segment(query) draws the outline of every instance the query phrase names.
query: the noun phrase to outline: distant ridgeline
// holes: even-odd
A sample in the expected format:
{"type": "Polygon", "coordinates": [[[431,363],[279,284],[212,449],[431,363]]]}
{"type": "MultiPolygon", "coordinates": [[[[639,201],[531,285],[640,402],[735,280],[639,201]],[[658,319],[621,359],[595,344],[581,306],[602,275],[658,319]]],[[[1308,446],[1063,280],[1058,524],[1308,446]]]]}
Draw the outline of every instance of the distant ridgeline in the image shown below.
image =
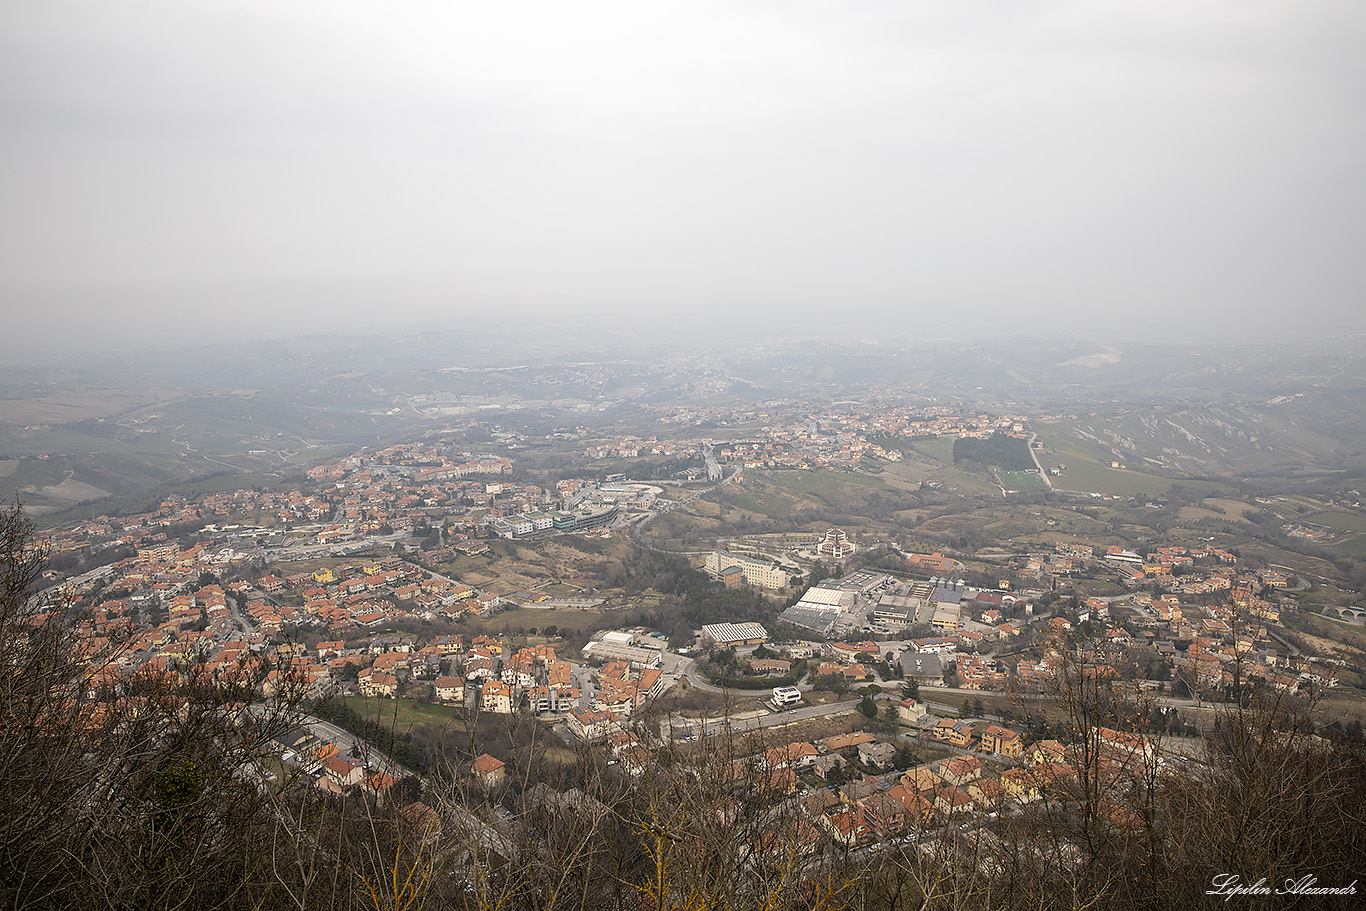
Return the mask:
{"type": "Polygon", "coordinates": [[[953,460],[955,464],[967,460],[1009,470],[1030,470],[1036,468],[1025,438],[1011,436],[998,431],[989,437],[983,438],[962,438],[955,440],[953,448],[953,460]]]}

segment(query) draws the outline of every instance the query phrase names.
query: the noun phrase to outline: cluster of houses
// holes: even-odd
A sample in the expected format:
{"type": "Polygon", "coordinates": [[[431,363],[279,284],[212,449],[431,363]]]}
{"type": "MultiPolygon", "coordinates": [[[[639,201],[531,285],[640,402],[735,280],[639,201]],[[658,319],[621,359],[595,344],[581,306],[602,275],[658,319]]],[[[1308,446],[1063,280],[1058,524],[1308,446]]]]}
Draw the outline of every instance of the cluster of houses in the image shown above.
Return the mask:
{"type": "MultiPolygon", "coordinates": [[[[976,813],[996,812],[1051,796],[1066,799],[1075,794],[1078,775],[1095,775],[1099,793],[1116,795],[1109,810],[1119,817],[1120,798],[1136,779],[1151,774],[1157,763],[1152,745],[1144,737],[1102,727],[1094,731],[1089,744],[1062,745],[1056,741],[1043,741],[1027,749],[1019,732],[988,724],[977,737],[980,751],[997,754],[992,761],[968,752],[897,771],[898,748],[863,731],[818,740],[790,742],[733,761],[732,778],[796,801],[804,811],[808,836],[824,835],[852,847],[892,839],[910,830],[976,813]],[[844,782],[820,787],[821,780],[844,782]],[[816,783],[804,789],[802,780],[816,783]]],[[[617,752],[623,763],[640,768],[639,743],[618,730],[624,748],[617,752]]],[[[967,747],[970,741],[954,742],[965,727],[953,722],[942,725],[944,742],[967,747]]]]}
{"type": "MultiPolygon", "coordinates": [[[[590,481],[562,482],[553,493],[535,484],[504,479],[513,467],[505,457],[473,457],[462,453],[463,461],[455,461],[437,445],[411,443],[353,455],[334,464],[312,469],[312,475],[333,485],[324,496],[336,507],[334,522],[351,524],[342,530],[355,535],[373,534],[386,526],[399,532],[424,527],[445,529],[445,545],[453,549],[448,555],[441,547],[429,549],[428,562],[443,562],[488,535],[517,538],[556,531],[594,531],[612,522],[621,504],[640,505],[642,494],[639,490],[617,491],[590,481]],[[485,510],[481,525],[468,522],[471,510],[485,510]]],[[[652,504],[654,495],[648,495],[644,505],[652,504]]]]}
{"type": "MultiPolygon", "coordinates": [[[[1095,571],[1113,575],[1119,582],[1131,588],[1156,586],[1174,594],[1197,595],[1230,590],[1238,582],[1237,557],[1228,551],[1215,547],[1192,548],[1175,545],[1156,545],[1144,554],[1115,545],[1102,546],[1081,542],[1058,542],[1053,554],[1031,554],[1024,558],[1018,567],[1024,575],[1040,577],[1047,575],[1067,575],[1089,571],[1095,571]]],[[[1283,587],[1287,582],[1282,574],[1273,572],[1266,574],[1267,587],[1283,587]]],[[[1257,578],[1259,590],[1263,580],[1257,578]]]]}
{"type": "MultiPolygon", "coordinates": [[[[380,804],[387,803],[398,790],[401,779],[372,763],[368,756],[349,755],[334,742],[323,737],[315,730],[301,727],[293,729],[274,738],[274,751],[282,763],[310,776],[316,789],[334,796],[363,795],[380,804]]],[[[484,790],[492,790],[505,782],[506,764],[490,754],[481,753],[461,769],[473,785],[484,790]]],[[[431,810],[421,803],[411,803],[404,809],[431,814],[431,810]]]]}
{"type": "Polygon", "coordinates": [[[701,441],[693,440],[661,440],[654,436],[643,438],[632,436],[617,436],[585,447],[585,457],[596,460],[617,459],[630,459],[646,456],[665,456],[673,458],[697,458],[701,456],[703,445],[701,441]]]}
{"type": "MultiPolygon", "coordinates": [[[[575,677],[574,665],[557,656],[554,647],[542,644],[513,649],[498,637],[474,636],[466,647],[461,635],[436,636],[434,644],[418,648],[404,641],[405,637],[387,637],[366,648],[350,650],[330,660],[333,672],[350,662],[357,671],[356,690],[364,696],[396,696],[405,683],[410,694],[415,686],[431,686],[431,695],[437,702],[470,707],[496,714],[510,714],[523,709],[536,713],[564,716],[573,733],[585,740],[596,741],[607,727],[618,724],[664,692],[670,681],[657,666],[643,666],[624,659],[608,659],[590,675],[595,685],[591,699],[585,697],[575,677]],[[584,711],[593,716],[589,722],[574,722],[584,711]]],[[[342,643],[323,643],[318,647],[337,645],[342,643]]]]}
{"type": "MultiPolygon", "coordinates": [[[[838,673],[851,682],[864,680],[870,669],[856,666],[855,657],[862,653],[900,662],[903,675],[920,683],[989,691],[1043,691],[1056,675],[1058,660],[1046,645],[1041,658],[1020,660],[1012,670],[984,653],[1033,627],[1044,644],[1075,632],[1076,624],[1090,621],[1091,638],[1080,643],[1081,658],[1102,674],[1118,675],[1120,667],[1137,662],[1147,673],[1155,662],[1164,669],[1159,680],[1180,673],[1190,685],[1213,688],[1229,684],[1237,672],[1291,693],[1306,683],[1324,687],[1333,684],[1332,667],[1318,659],[1288,656],[1271,638],[1267,627],[1279,619],[1280,607],[1264,597],[1287,581],[1280,572],[1240,573],[1226,565],[1237,559],[1223,551],[1160,547],[1145,559],[1175,560],[1183,557],[1219,561],[1210,578],[1225,578],[1225,601],[1212,603],[1208,596],[1195,600],[1175,592],[1156,595],[1134,590],[1117,605],[1112,599],[1088,598],[1079,605],[1074,620],[1060,616],[1034,618],[1034,607],[1006,591],[976,590],[944,592],[928,583],[912,583],[930,591],[925,599],[896,595],[897,585],[873,587],[883,600],[908,601],[907,613],[933,604],[934,625],[941,635],[913,640],[900,652],[877,642],[827,643],[823,647],[828,662],[818,667],[817,674],[838,673]]],[[[780,617],[814,625],[807,617],[789,617],[800,612],[819,617],[818,611],[848,612],[855,595],[842,579],[809,590],[805,599],[780,617]],[[829,590],[828,606],[811,593],[829,590]]],[[[1074,560],[1089,552],[1085,544],[1060,544],[1058,549],[1074,560]]]]}
{"type": "MultiPolygon", "coordinates": [[[[1125,797],[1163,767],[1154,745],[1140,735],[1102,727],[1089,731],[1084,741],[1068,744],[1046,739],[1026,747],[1019,732],[988,724],[978,733],[979,754],[961,750],[946,758],[905,768],[897,746],[862,731],[776,745],[728,761],[727,780],[787,801],[801,810],[801,825],[791,834],[809,845],[824,837],[851,847],[877,843],[928,827],[1050,799],[1068,801],[1079,799],[1081,780],[1087,779],[1086,793],[1097,800],[1102,813],[1118,826],[1139,825],[1125,797]]],[[[393,776],[371,767],[302,729],[279,739],[286,758],[313,775],[318,788],[333,794],[362,793],[382,801],[397,783],[393,776]]],[[[587,742],[601,746],[609,762],[630,777],[643,774],[655,760],[647,737],[611,711],[577,706],[566,716],[570,732],[587,742]]],[[[497,788],[505,779],[505,763],[484,753],[463,767],[470,782],[483,789],[497,788]]],[[[934,728],[944,741],[958,746],[959,725],[942,723],[934,728]]],[[[900,708],[915,710],[916,702],[907,699],[900,708]]]]}
{"type": "MultiPolygon", "coordinates": [[[[1018,733],[991,725],[981,732],[982,748],[1016,760],[1005,767],[972,754],[959,755],[892,774],[872,774],[834,789],[817,790],[800,799],[802,805],[817,826],[836,840],[854,846],[892,839],[916,827],[976,813],[997,812],[1052,796],[1066,801],[1078,795],[1079,776],[1091,776],[1091,794],[1100,796],[1103,809],[1118,824],[1134,824],[1134,820],[1122,797],[1160,766],[1152,744],[1140,736],[1106,728],[1093,730],[1087,744],[1066,745],[1047,739],[1026,750],[1018,733]]],[[[805,749],[808,745],[794,744],[784,749],[799,763],[814,763],[823,753],[805,749]]]]}
{"type": "Polygon", "coordinates": [[[77,625],[77,633],[83,638],[85,653],[98,665],[91,668],[90,681],[118,692],[124,679],[134,674],[160,673],[193,666],[200,674],[246,673],[258,665],[269,648],[267,640],[258,632],[244,632],[231,615],[224,590],[216,584],[194,588],[187,585],[182,593],[150,596],[101,600],[77,625]],[[138,613],[153,613],[163,611],[165,619],[150,625],[138,622],[138,613]]]}
{"type": "Polygon", "coordinates": [[[315,786],[324,792],[336,796],[355,793],[364,794],[381,802],[388,799],[399,779],[386,771],[372,767],[365,759],[346,755],[334,742],[324,739],[308,728],[296,728],[275,738],[276,751],[283,762],[312,776],[315,786]]]}
{"type": "Polygon", "coordinates": [[[745,467],[786,469],[855,468],[866,457],[898,462],[903,457],[899,449],[882,447],[874,438],[889,436],[905,438],[964,437],[987,437],[998,431],[1022,434],[1023,419],[1013,415],[993,416],[941,407],[919,409],[886,407],[880,403],[876,406],[849,405],[845,408],[813,413],[806,409],[789,420],[772,421],[752,439],[728,442],[716,450],[718,459],[745,467]]]}
{"type": "MultiPolygon", "coordinates": [[[[913,601],[907,612],[916,610],[914,597],[888,594],[916,584],[930,594],[920,603],[949,618],[936,635],[892,644],[873,641],[819,643],[821,661],[813,669],[813,678],[835,676],[854,686],[875,678],[867,659],[899,663],[902,677],[927,685],[987,691],[1043,692],[1052,686],[1057,675],[1064,639],[1090,672],[1112,677],[1137,670],[1148,686],[1159,688],[1171,677],[1182,677],[1191,689],[1229,686],[1237,674],[1292,694],[1307,684],[1322,688],[1335,684],[1335,668],[1330,661],[1286,654],[1271,637],[1267,626],[1279,617],[1278,608],[1262,597],[1285,582],[1283,573],[1242,573],[1226,568],[1230,583],[1224,603],[1197,603],[1175,593],[1132,592],[1123,599],[1086,598],[1070,616],[1034,617],[1034,606],[1008,592],[984,590],[945,593],[930,583],[880,584],[878,578],[833,580],[812,587],[802,601],[779,617],[807,626],[829,628],[831,616],[845,614],[864,590],[877,598],[913,601]],[[1013,668],[986,653],[997,645],[1019,637],[1027,629],[1033,629],[1040,652],[1018,658],[1013,668]],[[1078,637],[1080,623],[1086,623],[1087,637],[1078,637]]],[[[1162,559],[1193,556],[1227,563],[1236,558],[1221,551],[1194,551],[1164,546],[1153,553],[1162,559]]],[[[1058,545],[1074,556],[1087,550],[1085,544],[1058,545]]]]}
{"type": "MultiPolygon", "coordinates": [[[[175,546],[167,537],[167,531],[184,525],[211,523],[200,534],[220,545],[236,545],[240,550],[248,541],[253,547],[274,536],[284,537],[281,531],[254,526],[226,524],[228,519],[257,516],[283,527],[328,520],[333,512],[331,504],[321,497],[295,489],[288,492],[248,490],[209,494],[193,499],[177,494],[165,496],[154,511],[120,516],[98,516],[45,532],[42,538],[52,554],[75,553],[112,546],[127,545],[141,552],[175,546]]],[[[219,547],[210,550],[221,562],[228,562],[223,555],[231,552],[231,548],[219,547]]]]}
{"type": "Polygon", "coordinates": [[[466,522],[471,509],[485,509],[490,516],[513,515],[540,509],[552,502],[546,491],[538,486],[500,480],[513,469],[509,459],[502,457],[475,457],[462,453],[459,462],[437,444],[411,443],[395,445],[373,452],[361,451],[337,462],[309,470],[310,478],[329,485],[322,494],[334,508],[333,522],[344,525],[349,536],[363,537],[389,529],[403,533],[423,528],[446,528],[446,544],[456,546],[482,537],[482,531],[466,522]]]}
{"type": "Polygon", "coordinates": [[[410,695],[426,694],[440,703],[472,707],[495,714],[512,714],[524,705],[536,712],[564,712],[579,703],[580,691],[575,684],[570,663],[556,657],[555,649],[547,645],[524,646],[514,650],[498,637],[473,636],[467,646],[462,635],[438,635],[432,644],[418,648],[406,637],[385,637],[368,647],[345,651],[342,657],[332,659],[332,667],[351,665],[356,674],[356,691],[365,696],[398,696],[401,690],[410,695]]]}
{"type": "MultiPolygon", "coordinates": [[[[132,670],[154,661],[208,660],[214,664],[235,659],[245,650],[259,656],[270,650],[269,639],[287,625],[297,630],[317,630],[336,639],[359,637],[405,620],[419,620],[470,612],[486,615],[499,603],[497,598],[425,572],[421,568],[395,557],[338,565],[282,578],[269,574],[253,583],[245,580],[205,586],[195,584],[208,565],[201,562],[205,549],[198,545],[182,550],[175,544],[141,549],[138,555],[106,567],[97,586],[88,585],[69,592],[77,602],[90,605],[89,635],[102,641],[131,624],[141,627],[131,647],[120,652],[119,666],[132,670]],[[241,610],[235,615],[228,602],[229,593],[241,610]]],[[[301,671],[325,677],[327,669],[320,663],[301,665],[301,671]]],[[[282,646],[283,652],[295,652],[295,646],[282,646]]],[[[288,655],[299,662],[305,655],[288,655]]]]}
{"type": "Polygon", "coordinates": [[[270,573],[255,583],[267,595],[282,596],[295,595],[296,606],[273,604],[276,616],[295,625],[314,628],[337,635],[391,627],[400,620],[454,619],[463,614],[488,616],[502,603],[499,597],[437,575],[399,557],[392,555],[321,568],[310,573],[297,573],[281,578],[270,573]]]}

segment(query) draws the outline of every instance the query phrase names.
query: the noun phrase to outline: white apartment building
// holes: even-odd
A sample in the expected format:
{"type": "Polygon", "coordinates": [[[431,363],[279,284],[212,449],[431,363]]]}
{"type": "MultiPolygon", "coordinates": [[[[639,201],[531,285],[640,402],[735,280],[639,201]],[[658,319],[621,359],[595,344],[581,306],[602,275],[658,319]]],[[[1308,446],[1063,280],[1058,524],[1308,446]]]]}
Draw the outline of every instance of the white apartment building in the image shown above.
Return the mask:
{"type": "Polygon", "coordinates": [[[739,568],[747,584],[772,589],[783,589],[789,584],[789,575],[783,570],[774,564],[727,552],[717,551],[710,553],[706,560],[705,569],[711,577],[719,579],[724,571],[732,567],[739,568]]]}

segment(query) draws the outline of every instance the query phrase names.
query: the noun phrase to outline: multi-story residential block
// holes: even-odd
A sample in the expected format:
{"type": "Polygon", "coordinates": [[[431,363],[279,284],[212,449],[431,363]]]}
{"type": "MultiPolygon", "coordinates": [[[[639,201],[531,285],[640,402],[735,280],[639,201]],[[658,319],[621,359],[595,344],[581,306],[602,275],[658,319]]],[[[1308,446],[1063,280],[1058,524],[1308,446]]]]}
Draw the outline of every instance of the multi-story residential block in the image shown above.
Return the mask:
{"type": "Polygon", "coordinates": [[[705,569],[714,579],[721,579],[724,572],[732,567],[739,568],[747,584],[770,589],[781,589],[787,587],[790,581],[788,573],[775,564],[723,551],[714,551],[707,557],[705,569]]]}

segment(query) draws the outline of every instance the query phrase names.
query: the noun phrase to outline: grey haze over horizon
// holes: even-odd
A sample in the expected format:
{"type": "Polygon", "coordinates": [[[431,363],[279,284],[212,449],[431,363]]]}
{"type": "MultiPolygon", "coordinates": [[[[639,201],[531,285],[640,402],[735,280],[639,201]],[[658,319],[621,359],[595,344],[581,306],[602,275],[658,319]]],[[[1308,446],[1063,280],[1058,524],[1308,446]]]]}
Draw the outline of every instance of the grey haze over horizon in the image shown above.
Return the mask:
{"type": "Polygon", "coordinates": [[[639,334],[738,330],[816,336],[894,334],[1087,337],[1107,341],[1303,341],[1365,331],[1366,232],[1366,4],[1328,0],[1213,0],[1209,2],[659,2],[357,3],[344,0],[46,0],[8,4],[0,16],[0,290],[6,316],[0,356],[10,363],[111,346],[448,328],[471,316],[568,334],[609,325],[639,334]]]}

